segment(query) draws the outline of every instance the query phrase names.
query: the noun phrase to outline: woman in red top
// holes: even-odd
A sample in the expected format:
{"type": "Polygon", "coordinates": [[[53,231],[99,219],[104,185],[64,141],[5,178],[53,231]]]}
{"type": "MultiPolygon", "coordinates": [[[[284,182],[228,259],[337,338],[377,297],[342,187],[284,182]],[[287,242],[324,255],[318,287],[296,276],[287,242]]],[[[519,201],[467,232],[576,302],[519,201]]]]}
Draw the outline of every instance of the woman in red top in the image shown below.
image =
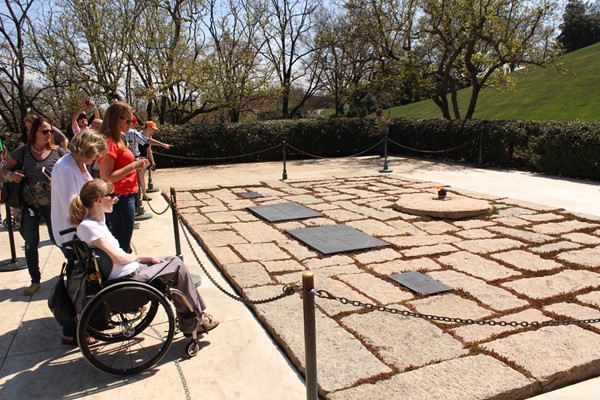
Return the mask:
{"type": "Polygon", "coordinates": [[[107,140],[108,150],[104,156],[98,158],[100,165],[100,177],[106,181],[112,182],[114,186],[114,193],[118,195],[119,201],[114,205],[112,213],[106,215],[111,232],[117,239],[121,248],[127,252],[131,252],[130,244],[135,220],[138,184],[137,170],[146,168],[149,164],[147,159],[134,160],[134,156],[125,143],[121,134],[129,130],[133,121],[132,107],[125,102],[117,101],[109,106],[105,114],[100,130],[107,140]]]}

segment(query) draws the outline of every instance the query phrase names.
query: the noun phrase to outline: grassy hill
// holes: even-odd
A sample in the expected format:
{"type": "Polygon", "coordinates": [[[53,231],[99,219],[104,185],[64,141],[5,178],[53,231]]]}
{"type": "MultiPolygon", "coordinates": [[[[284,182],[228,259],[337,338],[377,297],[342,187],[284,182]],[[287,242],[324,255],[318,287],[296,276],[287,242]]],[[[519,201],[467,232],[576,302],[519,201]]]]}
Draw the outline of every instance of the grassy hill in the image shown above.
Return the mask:
{"type": "MultiPolygon", "coordinates": [[[[516,84],[513,90],[502,91],[489,88],[484,89],[480,95],[474,115],[475,119],[502,120],[539,120],[586,121],[600,122],[600,43],[562,56],[560,60],[561,70],[551,66],[547,68],[533,67],[515,72],[516,84]]],[[[429,118],[441,118],[441,112],[431,99],[390,109],[393,117],[429,118]]],[[[462,113],[466,109],[470,94],[470,89],[459,91],[459,101],[462,113]]]]}

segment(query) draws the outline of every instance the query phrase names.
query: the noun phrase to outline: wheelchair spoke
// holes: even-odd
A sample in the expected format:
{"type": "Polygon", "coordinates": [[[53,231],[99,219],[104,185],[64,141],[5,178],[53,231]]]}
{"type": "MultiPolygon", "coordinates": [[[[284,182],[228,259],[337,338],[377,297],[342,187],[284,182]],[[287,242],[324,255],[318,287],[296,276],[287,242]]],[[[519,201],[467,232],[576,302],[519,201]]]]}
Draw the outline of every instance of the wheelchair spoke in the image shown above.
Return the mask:
{"type": "Polygon", "coordinates": [[[173,338],[175,321],[170,304],[160,292],[146,284],[138,282],[134,284],[116,284],[103,290],[91,300],[84,310],[78,328],[78,338],[88,333],[100,342],[89,346],[84,340],[81,347],[82,353],[91,364],[107,373],[126,374],[140,372],[153,366],[167,353],[173,338]],[[126,304],[135,304],[133,310],[126,304]],[[100,331],[99,326],[106,329],[100,331]]]}

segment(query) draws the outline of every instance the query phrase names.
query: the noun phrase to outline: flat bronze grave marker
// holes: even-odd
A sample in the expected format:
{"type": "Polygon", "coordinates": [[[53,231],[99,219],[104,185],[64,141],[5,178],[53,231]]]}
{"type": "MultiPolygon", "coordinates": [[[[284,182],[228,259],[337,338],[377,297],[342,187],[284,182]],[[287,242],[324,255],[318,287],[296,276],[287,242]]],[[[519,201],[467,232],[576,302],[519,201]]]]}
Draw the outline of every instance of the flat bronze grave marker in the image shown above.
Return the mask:
{"type": "Polygon", "coordinates": [[[303,205],[293,202],[284,203],[258,206],[247,207],[249,211],[258,217],[271,222],[278,222],[292,220],[303,219],[322,216],[322,214],[303,205]]]}
{"type": "Polygon", "coordinates": [[[390,275],[390,278],[413,291],[422,294],[429,295],[450,291],[454,289],[430,277],[419,272],[411,271],[403,273],[390,275]]]}
{"type": "Polygon", "coordinates": [[[389,246],[389,243],[373,237],[355,229],[344,225],[330,225],[326,226],[287,230],[286,232],[308,246],[326,255],[344,252],[368,249],[379,247],[389,246]]]}
{"type": "Polygon", "coordinates": [[[264,197],[263,195],[257,192],[253,191],[250,191],[246,192],[238,193],[238,195],[244,198],[249,199],[264,197]]]}

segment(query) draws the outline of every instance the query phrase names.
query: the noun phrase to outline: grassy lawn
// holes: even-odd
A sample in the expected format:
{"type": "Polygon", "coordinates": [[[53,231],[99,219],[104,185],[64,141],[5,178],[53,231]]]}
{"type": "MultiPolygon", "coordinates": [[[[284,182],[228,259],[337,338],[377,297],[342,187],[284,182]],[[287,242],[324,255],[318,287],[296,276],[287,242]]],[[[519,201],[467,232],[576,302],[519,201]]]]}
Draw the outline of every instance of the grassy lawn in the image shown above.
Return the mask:
{"type": "MultiPolygon", "coordinates": [[[[600,43],[565,55],[560,60],[560,70],[553,66],[545,68],[533,67],[515,72],[516,84],[513,89],[504,91],[491,88],[484,89],[480,95],[473,118],[497,120],[527,120],[600,121],[600,43]]],[[[390,109],[393,117],[430,118],[441,118],[441,112],[431,99],[390,109]]],[[[459,101],[462,113],[466,110],[470,95],[470,89],[459,91],[459,101]]]]}

